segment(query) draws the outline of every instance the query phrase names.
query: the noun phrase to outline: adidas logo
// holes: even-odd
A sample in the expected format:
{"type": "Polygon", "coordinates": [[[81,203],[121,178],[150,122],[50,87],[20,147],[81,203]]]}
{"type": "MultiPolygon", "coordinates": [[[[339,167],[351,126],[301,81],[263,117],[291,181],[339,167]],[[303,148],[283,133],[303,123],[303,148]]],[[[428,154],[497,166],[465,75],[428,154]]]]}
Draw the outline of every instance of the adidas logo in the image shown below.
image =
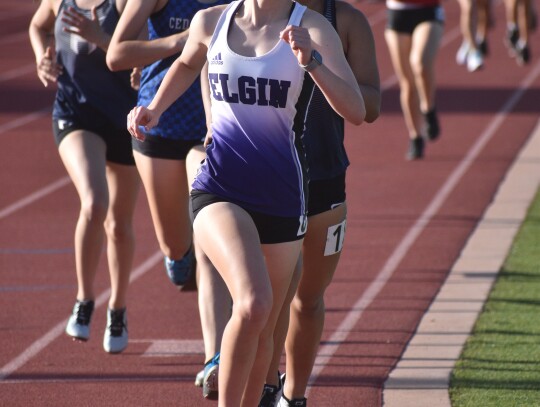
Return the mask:
{"type": "Polygon", "coordinates": [[[223,60],[221,58],[221,53],[219,53],[213,57],[210,61],[210,65],[223,65],[223,60]]]}

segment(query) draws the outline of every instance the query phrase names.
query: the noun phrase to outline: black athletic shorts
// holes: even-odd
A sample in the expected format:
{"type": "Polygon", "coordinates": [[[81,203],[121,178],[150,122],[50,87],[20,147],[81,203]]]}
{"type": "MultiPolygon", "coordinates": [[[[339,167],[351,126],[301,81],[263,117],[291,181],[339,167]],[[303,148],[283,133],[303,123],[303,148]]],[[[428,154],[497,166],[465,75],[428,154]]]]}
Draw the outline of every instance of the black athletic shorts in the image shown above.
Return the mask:
{"type": "Polygon", "coordinates": [[[93,125],[83,124],[73,117],[67,118],[53,118],[53,132],[57,146],[59,146],[63,139],[69,134],[74,131],[79,130],[89,131],[96,134],[103,139],[106,145],[106,160],[114,163],[126,165],[135,165],[131,144],[131,135],[126,128],[117,128],[110,122],[102,117],[99,125],[93,125]]]}
{"type": "Polygon", "coordinates": [[[323,180],[310,180],[309,187],[308,216],[313,216],[328,211],[345,202],[346,198],[345,185],[345,180],[346,172],[334,178],[323,180]]]}
{"type": "MultiPolygon", "coordinates": [[[[300,218],[298,217],[284,217],[274,216],[248,210],[244,208],[253,220],[258,231],[260,240],[262,244],[274,244],[295,241],[303,238],[307,229],[307,217],[300,218]]],[[[231,201],[221,197],[212,194],[197,190],[192,190],[191,197],[192,218],[194,220],[201,209],[211,204],[221,202],[231,202],[231,201]]]]}
{"type": "Polygon", "coordinates": [[[145,140],[141,141],[135,138],[132,139],[132,146],[134,150],[148,157],[157,158],[177,160],[185,160],[187,155],[192,147],[204,144],[204,134],[200,140],[181,140],[173,139],[157,136],[146,136],[145,140]]]}
{"type": "Polygon", "coordinates": [[[428,7],[403,9],[387,9],[387,23],[386,28],[397,32],[412,35],[416,27],[423,22],[431,21],[444,24],[444,11],[442,7],[438,6],[432,6],[428,7]]]}

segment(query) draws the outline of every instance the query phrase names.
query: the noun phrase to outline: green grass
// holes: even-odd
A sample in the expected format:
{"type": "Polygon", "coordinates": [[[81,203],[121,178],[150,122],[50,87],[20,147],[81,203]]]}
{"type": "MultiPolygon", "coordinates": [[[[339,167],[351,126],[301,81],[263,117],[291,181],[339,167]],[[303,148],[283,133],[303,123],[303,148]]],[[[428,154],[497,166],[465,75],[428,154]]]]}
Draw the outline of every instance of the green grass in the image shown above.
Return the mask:
{"type": "Polygon", "coordinates": [[[517,236],[484,308],[476,323],[472,336],[468,340],[452,375],[450,386],[450,395],[453,407],[531,407],[540,406],[540,193],[538,193],[517,236]]]}

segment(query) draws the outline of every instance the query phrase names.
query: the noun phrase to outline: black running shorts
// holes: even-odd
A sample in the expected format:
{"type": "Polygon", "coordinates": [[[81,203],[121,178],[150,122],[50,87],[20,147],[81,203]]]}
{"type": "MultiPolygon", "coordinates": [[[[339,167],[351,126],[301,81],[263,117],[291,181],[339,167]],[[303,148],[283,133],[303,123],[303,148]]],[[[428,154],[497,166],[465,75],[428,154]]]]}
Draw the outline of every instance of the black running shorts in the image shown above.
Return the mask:
{"type": "Polygon", "coordinates": [[[190,150],[195,146],[204,144],[204,136],[199,140],[183,140],[173,139],[157,136],[146,136],[145,140],[141,141],[135,138],[132,139],[132,144],[133,150],[138,152],[148,157],[175,160],[185,160],[190,150]]]}
{"type": "Polygon", "coordinates": [[[310,180],[309,187],[308,216],[313,216],[328,211],[345,202],[346,198],[345,185],[345,178],[346,174],[345,172],[340,175],[331,179],[321,180],[310,180]]]}
{"type": "Polygon", "coordinates": [[[438,6],[431,7],[414,8],[404,9],[387,9],[387,21],[386,28],[400,33],[412,35],[416,27],[420,24],[426,22],[434,22],[444,24],[444,11],[442,7],[438,6]]]}
{"type": "MultiPolygon", "coordinates": [[[[303,223],[298,216],[293,218],[274,216],[248,210],[246,210],[253,220],[258,231],[260,240],[262,244],[273,244],[294,241],[304,238],[307,227],[307,218],[303,217],[303,223]]],[[[212,194],[197,190],[192,190],[191,195],[191,204],[194,220],[201,209],[211,204],[221,202],[232,202],[224,198],[212,194]]]]}
{"type": "Polygon", "coordinates": [[[57,146],[59,146],[63,139],[69,134],[77,130],[82,130],[91,132],[97,135],[103,139],[106,145],[106,160],[114,163],[126,165],[135,165],[131,144],[131,135],[126,128],[115,128],[114,124],[102,117],[99,125],[93,125],[83,124],[75,117],[67,118],[53,118],[53,132],[57,146]]]}

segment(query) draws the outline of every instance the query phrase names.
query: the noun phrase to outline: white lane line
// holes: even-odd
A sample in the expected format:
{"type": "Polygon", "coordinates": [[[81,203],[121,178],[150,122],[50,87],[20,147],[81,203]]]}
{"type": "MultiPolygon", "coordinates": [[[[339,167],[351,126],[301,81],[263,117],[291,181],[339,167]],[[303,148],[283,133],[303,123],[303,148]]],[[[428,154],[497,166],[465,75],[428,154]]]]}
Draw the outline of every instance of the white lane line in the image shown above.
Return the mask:
{"type": "Polygon", "coordinates": [[[433,218],[455,187],[478,157],[481,151],[492,138],[505,119],[533,82],[540,74],[540,61],[524,79],[516,90],[499,111],[456,168],[450,175],[427,207],[406,234],[377,275],[375,279],[358,299],[345,318],[325,344],[320,347],[309,382],[310,386],[314,383],[330,360],[358,322],[364,311],[373,301],[392,276],[396,269],[418,237],[424,230],[426,226],[433,218]]]}
{"type": "Polygon", "coordinates": [[[21,16],[26,15],[30,15],[29,11],[24,10],[20,10],[18,11],[3,11],[1,16],[0,17],[0,22],[5,21],[3,20],[8,20],[21,16]]]}
{"type": "Polygon", "coordinates": [[[128,374],[122,374],[122,377],[112,374],[107,377],[107,373],[100,373],[99,375],[94,373],[94,374],[83,375],[83,377],[77,377],[69,378],[65,377],[59,378],[20,379],[8,379],[0,382],[0,385],[5,385],[16,384],[20,385],[35,384],[60,384],[75,383],[90,384],[113,383],[152,382],[157,382],[161,383],[168,382],[172,382],[176,383],[183,382],[193,382],[193,378],[191,377],[176,375],[169,376],[160,374],[158,376],[154,375],[142,376],[140,373],[135,376],[131,376],[128,374]]]}
{"type": "MultiPolygon", "coordinates": [[[[0,126],[0,134],[5,133],[18,127],[23,126],[31,122],[41,118],[46,115],[52,113],[52,107],[48,107],[25,115],[17,118],[1,125],[0,126]]],[[[52,130],[52,124],[51,126],[51,132],[52,130]]]]}
{"type": "Polygon", "coordinates": [[[22,292],[26,293],[31,292],[47,291],[48,292],[52,291],[70,289],[74,289],[77,285],[71,284],[69,285],[46,285],[24,286],[0,286],[0,293],[7,292],[22,292]]]}
{"type": "Polygon", "coordinates": [[[203,339],[182,339],[184,340],[176,339],[139,339],[135,340],[130,340],[129,343],[147,343],[149,346],[141,357],[173,357],[181,355],[192,355],[197,354],[204,355],[204,344],[203,339]]]}
{"type": "MultiPolygon", "coordinates": [[[[36,65],[34,64],[27,64],[29,65],[22,66],[0,74],[0,82],[3,82],[11,80],[16,78],[36,71],[36,65]]],[[[36,80],[38,80],[37,77],[36,80]]]]}
{"type": "Polygon", "coordinates": [[[69,184],[70,180],[68,176],[66,176],[42,188],[20,200],[0,210],[0,220],[25,207],[31,204],[49,194],[69,184]]]}
{"type": "MultiPolygon", "coordinates": [[[[0,210],[0,220],[10,215],[16,211],[34,202],[47,195],[68,184],[70,180],[68,176],[64,176],[56,181],[31,194],[24,198],[0,210]]],[[[40,118],[46,114],[50,113],[51,108],[46,108],[41,110],[31,113],[8,122],[0,126],[0,135],[14,129],[25,125],[40,118]]]]}
{"type": "MultiPolygon", "coordinates": [[[[69,183],[69,177],[65,176],[43,188],[12,204],[0,210],[0,220],[8,216],[14,212],[30,204],[64,186],[69,183]]],[[[41,118],[46,115],[51,113],[51,108],[47,107],[42,109],[17,118],[1,125],[0,126],[0,135],[32,122],[41,118]]],[[[2,81],[5,74],[1,74],[0,77],[0,81],[2,81]]]]}
{"type": "MultiPolygon", "coordinates": [[[[0,381],[4,381],[8,377],[28,362],[60,336],[63,335],[68,318],[57,324],[48,332],[28,347],[20,354],[5,365],[0,370],[0,381]]],[[[162,261],[163,257],[162,252],[158,251],[145,260],[142,264],[132,271],[130,278],[130,283],[132,283],[142,276],[158,263],[162,261]]],[[[98,296],[94,302],[97,309],[109,300],[110,294],[110,289],[107,289],[98,296]]]]}
{"type": "Polygon", "coordinates": [[[8,35],[0,39],[0,44],[3,45],[9,45],[7,44],[23,41],[23,42],[28,41],[29,41],[29,36],[27,31],[22,31],[24,32],[19,32],[14,34],[8,35]]]}

